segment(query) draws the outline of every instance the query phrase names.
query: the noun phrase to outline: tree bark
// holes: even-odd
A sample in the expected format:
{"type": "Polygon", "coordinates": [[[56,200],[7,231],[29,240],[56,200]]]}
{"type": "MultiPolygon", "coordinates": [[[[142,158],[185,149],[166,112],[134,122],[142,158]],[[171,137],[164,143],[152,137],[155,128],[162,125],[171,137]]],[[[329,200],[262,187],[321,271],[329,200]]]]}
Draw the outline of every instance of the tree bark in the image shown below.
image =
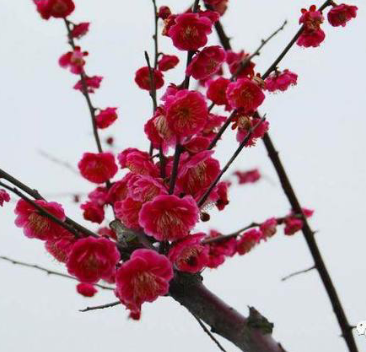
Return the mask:
{"type": "Polygon", "coordinates": [[[254,308],[250,308],[250,316],[246,318],[233,308],[228,305],[210,291],[204,286],[200,277],[196,276],[178,274],[170,284],[170,295],[193,314],[199,318],[211,327],[211,331],[225,338],[230,341],[243,351],[248,352],[285,352],[282,346],[272,338],[271,332],[273,325],[258,312],[254,308]]]}

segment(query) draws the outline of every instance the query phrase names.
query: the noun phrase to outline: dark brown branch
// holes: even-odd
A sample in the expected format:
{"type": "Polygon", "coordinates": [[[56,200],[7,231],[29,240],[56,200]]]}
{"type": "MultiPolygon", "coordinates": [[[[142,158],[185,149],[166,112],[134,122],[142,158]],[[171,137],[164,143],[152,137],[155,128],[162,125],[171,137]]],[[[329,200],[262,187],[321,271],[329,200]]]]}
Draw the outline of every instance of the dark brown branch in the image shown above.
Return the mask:
{"type": "Polygon", "coordinates": [[[282,278],[281,281],[283,281],[283,282],[288,280],[289,279],[294,277],[311,271],[317,268],[314,266],[311,267],[304,270],[298,271],[297,271],[293,273],[282,278]]]}
{"type": "Polygon", "coordinates": [[[236,114],[236,111],[233,111],[229,117],[225,122],[218,132],[215,137],[211,142],[208,148],[208,150],[209,150],[213,149],[216,145],[218,141],[229,126],[230,124],[233,120],[236,114]]]}
{"type": "Polygon", "coordinates": [[[220,173],[207,190],[199,201],[198,204],[199,207],[202,207],[215,187],[222,177],[244,148],[248,143],[253,133],[257,128],[265,119],[265,117],[264,117],[260,119],[260,120],[254,127],[249,130],[246,136],[237,149],[233,155],[221,171],[220,173]]]}
{"type": "Polygon", "coordinates": [[[204,324],[201,320],[201,319],[196,316],[195,314],[191,313],[192,315],[196,320],[203,330],[210,338],[218,347],[222,352],[227,352],[217,339],[216,339],[206,326],[204,324]]]}
{"type": "Polygon", "coordinates": [[[177,301],[189,310],[193,314],[211,327],[211,331],[225,338],[230,341],[243,351],[248,352],[284,352],[282,346],[273,339],[271,335],[271,328],[270,324],[254,324],[254,322],[260,322],[260,319],[246,318],[207,289],[202,283],[198,277],[190,275],[183,275],[179,274],[170,282],[170,295],[177,301]]]}
{"type": "Polygon", "coordinates": [[[144,53],[145,57],[149,70],[150,83],[151,89],[149,93],[151,97],[153,104],[153,113],[154,115],[157,108],[157,104],[156,89],[155,79],[154,70],[151,65],[149,56],[147,52],[145,51],[144,53]]]}
{"type": "MultiPolygon", "coordinates": [[[[31,264],[16,260],[4,256],[0,256],[0,260],[6,261],[12,263],[12,264],[25,267],[38,270],[44,272],[48,275],[52,275],[61,277],[77,281],[79,282],[80,281],[76,278],[72,276],[59,272],[48,269],[35,264],[31,264]]],[[[94,284],[94,286],[105,290],[114,290],[114,288],[98,284],[94,284]]]]}
{"type": "Polygon", "coordinates": [[[178,175],[178,171],[179,165],[180,156],[183,150],[183,147],[178,143],[177,142],[175,153],[173,162],[173,166],[171,176],[170,183],[169,194],[173,194],[174,192],[176,180],[178,175]]]}
{"type": "Polygon", "coordinates": [[[88,307],[84,309],[78,311],[82,312],[85,312],[98,310],[110,308],[121,304],[121,302],[119,301],[115,301],[117,302],[114,302],[98,306],[88,307]]]}

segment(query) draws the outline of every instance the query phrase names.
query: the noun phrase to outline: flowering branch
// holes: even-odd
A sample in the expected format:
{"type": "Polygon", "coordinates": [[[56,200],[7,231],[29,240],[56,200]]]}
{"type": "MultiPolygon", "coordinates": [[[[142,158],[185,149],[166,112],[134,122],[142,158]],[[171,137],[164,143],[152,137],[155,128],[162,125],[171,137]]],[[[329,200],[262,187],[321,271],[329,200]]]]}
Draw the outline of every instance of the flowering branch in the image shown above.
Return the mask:
{"type": "MultiPolygon", "coordinates": [[[[48,269],[35,264],[31,264],[16,260],[13,259],[5,256],[0,256],[0,260],[6,261],[11,263],[15,265],[21,266],[45,272],[48,275],[52,275],[61,277],[77,281],[79,281],[78,279],[70,275],[48,269]]],[[[114,290],[114,288],[106,286],[99,284],[95,284],[93,285],[97,287],[106,290],[114,290]]]]}
{"type": "Polygon", "coordinates": [[[115,301],[117,302],[114,302],[102,305],[90,307],[88,307],[84,309],[78,310],[81,312],[87,312],[91,311],[104,309],[114,307],[118,305],[121,305],[121,302],[119,301],[115,301]]]}

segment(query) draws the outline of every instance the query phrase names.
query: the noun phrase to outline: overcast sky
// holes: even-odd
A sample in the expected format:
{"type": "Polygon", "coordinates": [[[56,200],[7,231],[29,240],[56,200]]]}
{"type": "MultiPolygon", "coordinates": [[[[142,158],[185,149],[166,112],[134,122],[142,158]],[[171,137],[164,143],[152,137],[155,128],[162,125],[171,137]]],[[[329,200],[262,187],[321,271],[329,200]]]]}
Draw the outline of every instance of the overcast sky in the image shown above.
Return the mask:
{"type": "MultiPolygon", "coordinates": [[[[366,52],[364,36],[366,29],[365,12],[360,0],[353,2],[359,6],[359,17],[345,28],[334,28],[325,23],[326,41],[317,49],[294,48],[283,62],[282,68],[289,68],[299,75],[299,85],[284,94],[268,96],[261,110],[271,123],[271,133],[303,205],[316,211],[311,223],[318,232],[316,237],[350,320],[353,324],[366,319],[366,292],[364,263],[366,243],[365,228],[365,146],[365,72],[366,52]]],[[[52,199],[63,203],[69,215],[83,222],[81,215],[69,197],[60,198],[59,194],[91,191],[92,185],[66,169],[52,163],[39,154],[44,151],[75,166],[84,151],[95,151],[89,116],[83,97],[72,89],[76,77],[58,67],[57,60],[68,49],[62,21],[42,21],[30,0],[0,0],[1,107],[0,166],[52,199]]],[[[127,320],[127,313],[121,306],[98,312],[78,313],[81,308],[115,301],[112,292],[101,292],[91,301],[76,295],[74,282],[0,262],[0,351],[13,352],[110,351],[211,352],[217,349],[185,309],[168,297],[143,307],[143,319],[138,323],[127,320]]],[[[346,350],[334,314],[317,273],[312,272],[283,283],[280,278],[294,271],[310,267],[313,263],[301,233],[288,239],[279,231],[278,235],[245,257],[234,257],[218,270],[204,272],[206,285],[235,308],[247,315],[247,305],[254,306],[275,324],[274,336],[290,352],[326,351],[341,352],[346,350]]],[[[143,50],[152,51],[152,1],[77,0],[74,21],[92,21],[91,31],[81,44],[89,53],[87,72],[105,76],[101,90],[93,97],[96,107],[119,106],[120,120],[102,136],[114,135],[119,148],[135,147],[146,149],[148,144],[142,132],[143,125],[151,114],[151,103],[147,94],[137,88],[133,80],[134,72],[144,64],[143,50]]],[[[231,0],[231,6],[223,22],[235,48],[252,51],[287,18],[290,25],[265,48],[257,61],[258,72],[264,72],[296,31],[300,9],[313,3],[303,0],[231,0]]],[[[261,221],[271,216],[283,216],[290,210],[261,142],[257,147],[244,151],[233,167],[240,169],[259,167],[266,178],[254,186],[232,189],[230,206],[222,213],[212,212],[212,221],[199,229],[215,228],[226,234],[254,221],[261,221]]],[[[0,212],[0,254],[64,271],[45,251],[40,242],[28,240],[14,225],[13,204],[7,204],[0,212]]],[[[229,133],[216,154],[223,164],[237,146],[234,135],[229,133]]],[[[164,3],[179,12],[189,6],[190,1],[169,0],[164,3]]],[[[163,52],[178,54],[169,40],[164,37],[161,42],[163,52]]],[[[167,81],[179,81],[183,75],[182,68],[166,75],[167,81]]],[[[366,338],[355,336],[361,352],[366,350],[366,338]]],[[[229,341],[221,340],[229,352],[238,351],[229,341]]],[[[211,43],[217,43],[216,35],[211,35],[211,43]]]]}

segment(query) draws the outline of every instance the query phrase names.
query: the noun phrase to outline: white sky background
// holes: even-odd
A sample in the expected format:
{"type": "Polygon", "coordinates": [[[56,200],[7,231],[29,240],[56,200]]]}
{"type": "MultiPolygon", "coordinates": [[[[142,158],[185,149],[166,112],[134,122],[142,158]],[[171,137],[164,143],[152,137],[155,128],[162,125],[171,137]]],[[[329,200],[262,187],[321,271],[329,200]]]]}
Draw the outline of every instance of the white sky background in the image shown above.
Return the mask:
{"type": "MultiPolygon", "coordinates": [[[[282,66],[299,74],[299,85],[287,93],[268,96],[261,110],[267,113],[271,126],[271,133],[303,205],[317,210],[311,222],[319,232],[316,237],[350,320],[353,324],[366,319],[364,254],[366,245],[364,222],[366,212],[364,200],[366,172],[364,151],[366,124],[364,116],[366,51],[364,37],[366,29],[365,12],[360,0],[353,2],[359,6],[359,17],[345,28],[333,28],[325,23],[326,41],[317,49],[302,49],[295,47],[285,59],[282,66]]],[[[30,0],[0,0],[1,113],[0,166],[51,198],[63,203],[69,215],[82,222],[81,215],[69,199],[59,199],[51,194],[91,191],[93,185],[39,155],[39,149],[76,165],[84,151],[95,151],[89,115],[83,97],[71,89],[77,77],[58,67],[57,61],[60,55],[68,50],[63,22],[54,20],[42,21],[30,0]]],[[[211,352],[217,349],[185,309],[168,297],[144,306],[142,320],[138,323],[127,320],[127,313],[121,306],[100,312],[79,313],[77,309],[115,301],[112,292],[100,292],[92,301],[76,295],[74,282],[0,262],[0,351],[9,352],[113,351],[138,352],[148,350],[163,352],[211,352]]],[[[317,273],[312,272],[283,283],[279,280],[288,273],[310,267],[313,263],[301,233],[288,239],[279,231],[278,235],[246,256],[233,258],[218,270],[204,272],[206,285],[239,311],[247,315],[247,305],[253,305],[275,324],[274,336],[290,352],[326,351],[339,352],[346,350],[334,314],[317,273]]],[[[151,103],[147,94],[138,89],[133,80],[135,70],[144,65],[143,50],[152,50],[152,8],[149,0],[121,1],[76,0],[77,9],[72,18],[76,21],[91,20],[91,33],[81,43],[89,53],[87,72],[105,76],[102,87],[92,99],[98,107],[119,106],[120,119],[103,137],[113,134],[121,148],[134,147],[146,149],[148,144],[141,128],[151,113],[151,103]]],[[[257,60],[259,72],[263,72],[295,33],[301,8],[311,6],[309,1],[267,0],[253,1],[231,0],[231,6],[223,22],[235,49],[253,50],[287,18],[290,22],[286,29],[267,46],[257,60]]],[[[227,234],[251,222],[286,214],[290,208],[262,145],[258,142],[258,147],[246,150],[235,163],[235,168],[246,169],[257,166],[271,181],[264,180],[254,186],[232,189],[230,206],[222,213],[213,212],[210,225],[227,234]]],[[[14,225],[13,204],[7,204],[0,212],[0,254],[59,270],[65,269],[48,256],[40,242],[28,240],[14,225]]],[[[237,144],[231,132],[220,145],[218,154],[223,164],[228,159],[237,144]]],[[[164,2],[178,12],[187,7],[191,1],[168,0],[164,2]]],[[[179,81],[184,76],[182,68],[166,75],[168,81],[179,81]]],[[[178,53],[167,38],[161,40],[164,53],[178,53]]],[[[366,338],[356,336],[360,351],[366,351],[366,338]]],[[[222,340],[228,351],[238,350],[227,341],[222,340]]],[[[210,43],[217,43],[215,33],[210,43]]]]}

